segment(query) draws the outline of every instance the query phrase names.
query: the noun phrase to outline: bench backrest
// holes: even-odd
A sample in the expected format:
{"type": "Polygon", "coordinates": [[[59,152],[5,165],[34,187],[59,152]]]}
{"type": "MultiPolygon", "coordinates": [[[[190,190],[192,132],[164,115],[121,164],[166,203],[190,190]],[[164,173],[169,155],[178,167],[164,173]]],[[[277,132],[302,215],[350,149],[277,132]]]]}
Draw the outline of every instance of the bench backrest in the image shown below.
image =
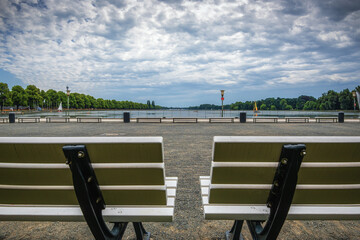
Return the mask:
{"type": "Polygon", "coordinates": [[[162,137],[20,137],[0,138],[0,204],[39,205],[79,205],[74,191],[71,172],[61,147],[69,145],[85,145],[89,154],[95,173],[107,205],[166,205],[166,193],[163,154],[162,137]]]}
{"type": "Polygon", "coordinates": [[[266,203],[281,153],[282,145],[287,144],[306,144],[306,154],[303,160],[299,173],[298,183],[292,203],[297,204],[360,204],[360,137],[278,137],[214,137],[213,156],[209,200],[209,204],[244,204],[249,205],[266,203]]]}

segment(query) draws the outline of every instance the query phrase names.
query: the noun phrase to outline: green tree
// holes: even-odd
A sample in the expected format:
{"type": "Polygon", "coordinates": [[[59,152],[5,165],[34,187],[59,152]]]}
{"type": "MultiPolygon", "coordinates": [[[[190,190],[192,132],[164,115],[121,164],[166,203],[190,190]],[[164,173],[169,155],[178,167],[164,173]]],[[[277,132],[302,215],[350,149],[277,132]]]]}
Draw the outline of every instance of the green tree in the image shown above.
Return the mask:
{"type": "Polygon", "coordinates": [[[50,90],[46,91],[46,98],[45,102],[47,106],[48,105],[51,108],[58,108],[58,107],[60,103],[60,99],[58,94],[56,93],[58,92],[52,89],[48,89],[50,90]],[[48,100],[48,103],[46,103],[47,102],[48,100]]]}
{"type": "Polygon", "coordinates": [[[154,110],[156,106],[155,105],[155,101],[153,100],[151,104],[151,105],[154,110]]]}
{"type": "Polygon", "coordinates": [[[62,102],[63,108],[63,109],[67,109],[67,97],[66,93],[62,91],[58,91],[57,93],[57,97],[60,103],[61,102],[62,102]]]}
{"type": "Polygon", "coordinates": [[[298,97],[296,103],[296,109],[301,110],[305,109],[304,108],[305,103],[309,101],[316,101],[316,99],[315,98],[311,96],[302,95],[298,97]]]}
{"type": "Polygon", "coordinates": [[[326,93],[323,93],[321,97],[318,100],[320,110],[336,110],[340,108],[340,106],[338,98],[338,93],[332,90],[330,90],[326,93]]]}
{"type": "Polygon", "coordinates": [[[282,110],[285,110],[286,106],[288,105],[286,99],[281,99],[280,104],[282,110]]]}
{"type": "Polygon", "coordinates": [[[271,110],[277,110],[275,105],[271,105],[271,110]]]}
{"type": "Polygon", "coordinates": [[[28,103],[30,106],[30,108],[36,108],[34,107],[40,103],[42,99],[40,94],[40,90],[34,85],[28,85],[25,90],[28,97],[28,103]]]}
{"type": "Polygon", "coordinates": [[[304,105],[303,110],[316,110],[317,105],[315,101],[307,101],[304,105]]]}
{"type": "Polygon", "coordinates": [[[260,109],[261,110],[267,110],[267,108],[266,104],[261,104],[260,109]]]}
{"type": "Polygon", "coordinates": [[[340,109],[343,110],[351,110],[353,106],[353,100],[352,93],[348,90],[350,89],[345,89],[339,93],[339,101],[340,109]]]}
{"type": "Polygon", "coordinates": [[[8,84],[4,83],[0,83],[0,97],[1,111],[2,111],[4,106],[6,103],[10,98],[10,92],[8,86],[8,84]]]}
{"type": "Polygon", "coordinates": [[[12,87],[11,93],[11,97],[13,102],[16,106],[16,110],[18,110],[20,106],[24,106],[28,105],[26,92],[25,91],[22,86],[16,85],[12,87]]]}

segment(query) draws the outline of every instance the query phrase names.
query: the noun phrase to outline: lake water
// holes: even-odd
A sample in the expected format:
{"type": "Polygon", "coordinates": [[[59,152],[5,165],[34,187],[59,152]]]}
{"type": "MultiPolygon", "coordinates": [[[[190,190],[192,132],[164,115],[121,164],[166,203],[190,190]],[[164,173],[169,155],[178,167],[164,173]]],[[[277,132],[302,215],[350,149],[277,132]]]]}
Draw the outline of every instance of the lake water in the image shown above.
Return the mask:
{"type": "MultiPolygon", "coordinates": [[[[112,118],[123,118],[123,112],[130,112],[130,117],[133,118],[175,118],[187,118],[185,117],[194,118],[212,118],[221,117],[221,110],[190,110],[174,109],[172,110],[84,110],[75,111],[73,110],[60,112],[54,111],[53,112],[43,111],[26,112],[21,116],[33,116],[46,117],[53,116],[88,117],[97,116],[95,117],[112,118]]],[[[252,111],[234,111],[226,110],[224,113],[224,117],[235,118],[235,117],[239,118],[240,112],[246,112],[248,118],[252,118],[258,116],[276,116],[281,118],[286,117],[311,117],[313,118],[319,116],[338,116],[339,111],[261,111],[257,114],[252,111]]],[[[360,111],[352,112],[348,111],[350,112],[345,112],[345,118],[360,118],[360,111]]]]}

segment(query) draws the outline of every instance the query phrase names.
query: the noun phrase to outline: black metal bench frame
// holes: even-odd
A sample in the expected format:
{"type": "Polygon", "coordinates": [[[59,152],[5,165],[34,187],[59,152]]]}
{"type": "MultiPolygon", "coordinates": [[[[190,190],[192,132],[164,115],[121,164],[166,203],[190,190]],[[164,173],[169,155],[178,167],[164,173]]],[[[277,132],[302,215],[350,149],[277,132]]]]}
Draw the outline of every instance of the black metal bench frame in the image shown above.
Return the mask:
{"type": "MultiPolygon", "coordinates": [[[[129,222],[116,222],[111,230],[107,227],[102,215],[102,210],[106,209],[106,205],[93,168],[91,164],[90,158],[85,146],[86,145],[72,145],[70,146],[64,146],[63,151],[67,160],[67,163],[71,169],[74,188],[81,209],[85,219],[92,233],[96,240],[120,240],[123,236],[129,222]]],[[[146,239],[150,239],[150,233],[147,233],[141,222],[133,222],[137,240],[146,239]]]]}
{"type": "MultiPolygon", "coordinates": [[[[263,221],[246,220],[248,226],[253,239],[256,240],[273,240],[277,238],[285,221],[290,208],[297,184],[298,174],[302,161],[303,157],[306,153],[306,146],[303,144],[298,144],[294,145],[284,145],[280,157],[278,166],[274,178],[272,187],[267,201],[267,205],[270,209],[270,214],[264,226],[262,226],[263,221]]],[[[234,224],[231,230],[226,233],[226,240],[235,240],[243,239],[241,232],[244,220],[235,220],[234,224]]]]}

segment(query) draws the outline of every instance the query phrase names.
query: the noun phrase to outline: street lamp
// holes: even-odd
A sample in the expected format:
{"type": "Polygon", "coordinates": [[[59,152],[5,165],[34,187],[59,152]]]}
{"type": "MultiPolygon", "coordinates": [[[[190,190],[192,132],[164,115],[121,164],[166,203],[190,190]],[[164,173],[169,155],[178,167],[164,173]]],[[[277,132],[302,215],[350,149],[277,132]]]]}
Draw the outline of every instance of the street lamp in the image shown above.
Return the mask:
{"type": "Polygon", "coordinates": [[[221,117],[223,117],[223,108],[224,94],[225,90],[220,90],[221,92],[221,96],[222,106],[222,110],[221,117]]]}
{"type": "Polygon", "coordinates": [[[356,92],[354,91],[353,90],[352,94],[354,101],[354,112],[356,109],[356,101],[355,103],[356,96],[356,92]]]}
{"type": "Polygon", "coordinates": [[[69,99],[70,91],[68,86],[66,87],[67,99],[67,108],[69,112],[69,99]]]}

